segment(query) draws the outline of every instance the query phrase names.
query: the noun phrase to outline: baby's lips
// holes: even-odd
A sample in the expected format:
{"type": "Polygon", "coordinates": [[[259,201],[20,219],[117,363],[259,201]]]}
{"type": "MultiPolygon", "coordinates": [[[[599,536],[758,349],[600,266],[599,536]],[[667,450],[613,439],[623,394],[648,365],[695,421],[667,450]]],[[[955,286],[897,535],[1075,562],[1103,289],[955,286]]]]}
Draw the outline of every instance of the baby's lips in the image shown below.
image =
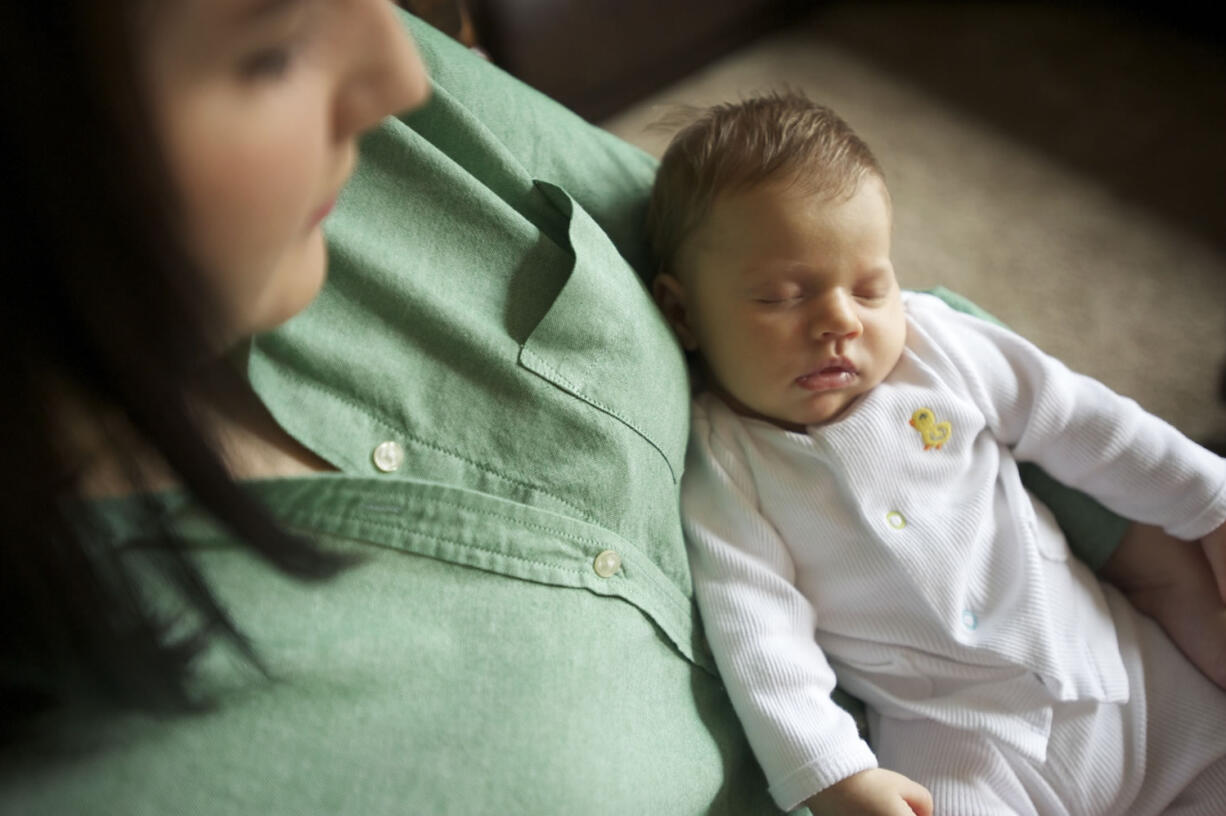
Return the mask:
{"type": "Polygon", "coordinates": [[[842,388],[848,385],[856,375],[854,368],[841,366],[829,366],[811,372],[796,378],[796,384],[808,391],[824,391],[842,388]]]}

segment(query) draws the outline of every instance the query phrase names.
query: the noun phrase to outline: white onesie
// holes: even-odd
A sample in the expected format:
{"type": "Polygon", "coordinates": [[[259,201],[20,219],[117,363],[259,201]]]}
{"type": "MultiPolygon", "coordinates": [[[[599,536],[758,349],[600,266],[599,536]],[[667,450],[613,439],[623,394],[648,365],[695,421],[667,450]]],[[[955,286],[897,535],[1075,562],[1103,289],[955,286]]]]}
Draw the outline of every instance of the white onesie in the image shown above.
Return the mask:
{"type": "MultiPolygon", "coordinates": [[[[993,813],[988,800],[1001,799],[1001,812],[1021,812],[1049,794],[1053,801],[1081,797],[1054,768],[1077,758],[1052,757],[1054,779],[1044,777],[1054,724],[1066,727],[1074,712],[1107,710],[1138,719],[1141,745],[1109,748],[1133,756],[1163,744],[1161,733],[1145,734],[1144,689],[1130,697],[1130,685],[1152,682],[1137,665],[1136,629],[1127,606],[1108,596],[1092,573],[1071,555],[1050,512],[1026,493],[1016,461],[1032,461],[1128,518],[1162,526],[1176,538],[1197,539],[1226,521],[1226,462],[1092,379],[1078,375],[1013,333],[953,310],[932,296],[906,293],[907,337],[903,356],[883,383],[859,399],[838,421],[798,433],[737,415],[712,394],[698,396],[682,495],[698,601],[722,674],[779,806],[788,809],[829,785],[878,763],[847,714],[829,699],[835,681],[870,705],[879,752],[892,723],[932,724],[924,739],[983,742],[996,757],[988,777],[1012,767],[1009,783],[953,785],[941,812],[993,813]]],[[[1222,739],[1200,746],[1177,743],[1197,756],[1159,786],[1178,792],[1209,763],[1226,754],[1225,724],[1222,739]]],[[[1066,811],[1114,813],[1124,795],[1132,806],[1146,798],[1144,781],[1130,780],[1066,811]]],[[[1226,697],[1184,661],[1171,694],[1184,695],[1188,685],[1225,719],[1226,697]]],[[[961,776],[973,775],[972,761],[945,751],[961,776]]],[[[939,777],[943,769],[918,762],[915,767],[939,777]]],[[[904,755],[890,766],[906,774],[904,755]]],[[[915,779],[939,790],[940,780],[915,779]]],[[[1226,760],[1217,762],[1226,787],[1226,760]]]]}

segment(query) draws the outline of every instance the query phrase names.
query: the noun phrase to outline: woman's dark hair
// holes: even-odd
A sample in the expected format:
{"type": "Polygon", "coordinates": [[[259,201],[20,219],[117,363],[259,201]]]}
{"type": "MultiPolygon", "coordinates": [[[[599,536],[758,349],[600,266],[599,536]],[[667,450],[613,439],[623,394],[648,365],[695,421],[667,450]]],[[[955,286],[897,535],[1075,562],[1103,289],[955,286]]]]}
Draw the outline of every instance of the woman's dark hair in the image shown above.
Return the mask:
{"type": "MultiPolygon", "coordinates": [[[[85,698],[119,706],[181,710],[195,704],[187,684],[192,655],[214,634],[229,638],[258,666],[252,652],[166,524],[158,525],[156,504],[145,502],[157,563],[201,626],[185,640],[168,641],[169,621],[159,620],[142,604],[139,583],[115,549],[93,534],[79,492],[80,470],[60,410],[66,387],[120,422],[161,457],[188,493],[242,542],[286,573],[309,578],[326,577],[341,568],[342,561],[281,530],[262,507],[232,482],[191,407],[201,394],[245,388],[237,374],[201,373],[224,366],[202,366],[213,338],[208,292],[184,246],[176,219],[175,194],[165,171],[141,77],[137,39],[144,0],[0,3],[0,148],[8,207],[0,225],[4,272],[0,311],[0,363],[7,389],[0,404],[0,681],[1,719],[9,728],[36,709],[85,698]]],[[[112,451],[131,470],[134,490],[141,486],[136,458],[112,451]]]]}

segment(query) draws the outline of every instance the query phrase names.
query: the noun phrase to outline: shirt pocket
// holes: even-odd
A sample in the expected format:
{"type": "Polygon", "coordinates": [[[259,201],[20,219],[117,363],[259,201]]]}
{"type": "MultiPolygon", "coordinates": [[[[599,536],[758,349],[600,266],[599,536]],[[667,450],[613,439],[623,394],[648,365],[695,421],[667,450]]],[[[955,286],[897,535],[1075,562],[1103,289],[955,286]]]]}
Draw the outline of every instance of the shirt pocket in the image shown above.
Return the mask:
{"type": "Polygon", "coordinates": [[[1066,538],[1055,517],[1047,507],[1024,486],[1016,462],[1009,460],[1002,463],[1001,477],[1017,536],[1022,541],[1033,546],[1040,556],[1048,562],[1067,562],[1071,554],[1066,538]]]}
{"type": "Polygon", "coordinates": [[[591,216],[560,187],[537,179],[535,186],[568,221],[567,236],[574,262],[566,282],[549,309],[521,346],[519,364],[552,384],[624,424],[652,446],[664,458],[676,482],[681,475],[688,432],[689,389],[684,357],[676,340],[640,279],[591,216]]]}
{"type": "Polygon", "coordinates": [[[853,695],[870,700],[885,713],[899,714],[907,710],[904,703],[929,699],[932,695],[933,681],[923,672],[917,670],[908,657],[904,646],[838,636],[822,638],[823,646],[839,678],[840,685],[853,695]]]}

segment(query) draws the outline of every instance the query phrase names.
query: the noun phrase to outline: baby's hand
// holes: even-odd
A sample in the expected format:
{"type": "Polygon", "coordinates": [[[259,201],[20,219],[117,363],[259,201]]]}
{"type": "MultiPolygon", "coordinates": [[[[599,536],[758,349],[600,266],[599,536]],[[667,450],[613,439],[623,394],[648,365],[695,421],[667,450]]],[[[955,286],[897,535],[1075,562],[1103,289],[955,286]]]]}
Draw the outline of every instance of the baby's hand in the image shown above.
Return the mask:
{"type": "Polygon", "coordinates": [[[904,776],[884,769],[869,769],[842,780],[813,796],[805,803],[814,816],[932,816],[933,804],[928,790],[904,776]]]}
{"type": "Polygon", "coordinates": [[[1219,686],[1226,688],[1226,604],[1221,593],[1221,568],[1211,566],[1214,557],[1220,565],[1226,554],[1226,532],[1221,527],[1200,542],[1186,542],[1171,537],[1159,528],[1134,523],[1112,556],[1100,571],[1100,576],[1118,586],[1138,610],[1154,619],[1192,663],[1219,686]]]}

